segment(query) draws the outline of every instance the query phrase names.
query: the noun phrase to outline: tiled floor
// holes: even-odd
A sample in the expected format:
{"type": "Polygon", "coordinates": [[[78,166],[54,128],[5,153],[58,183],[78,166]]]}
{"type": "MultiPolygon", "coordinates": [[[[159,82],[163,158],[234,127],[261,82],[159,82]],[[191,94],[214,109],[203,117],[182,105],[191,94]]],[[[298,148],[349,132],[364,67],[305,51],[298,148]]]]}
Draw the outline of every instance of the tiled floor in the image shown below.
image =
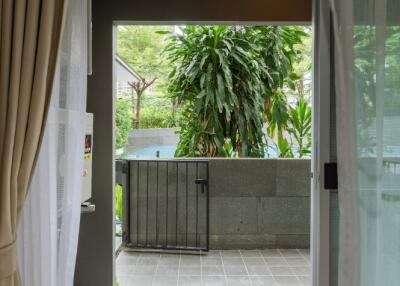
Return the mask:
{"type": "Polygon", "coordinates": [[[310,261],[309,250],[269,249],[271,250],[233,250],[211,251],[206,254],[201,255],[148,253],[138,252],[122,252],[117,259],[117,277],[120,286],[219,286],[269,286],[310,285],[310,261]]]}

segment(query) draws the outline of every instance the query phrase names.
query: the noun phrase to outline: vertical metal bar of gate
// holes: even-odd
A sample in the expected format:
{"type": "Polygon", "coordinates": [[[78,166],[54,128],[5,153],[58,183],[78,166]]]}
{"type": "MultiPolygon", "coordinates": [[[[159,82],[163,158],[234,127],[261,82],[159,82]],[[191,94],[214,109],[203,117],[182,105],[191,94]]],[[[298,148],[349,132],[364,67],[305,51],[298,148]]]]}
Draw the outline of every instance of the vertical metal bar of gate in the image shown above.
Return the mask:
{"type": "Polygon", "coordinates": [[[124,209],[126,220],[125,228],[128,233],[124,235],[124,246],[134,248],[171,249],[188,250],[209,250],[209,244],[210,210],[209,169],[208,160],[157,160],[131,160],[127,162],[128,169],[127,184],[128,189],[125,198],[127,202],[124,209]]]}

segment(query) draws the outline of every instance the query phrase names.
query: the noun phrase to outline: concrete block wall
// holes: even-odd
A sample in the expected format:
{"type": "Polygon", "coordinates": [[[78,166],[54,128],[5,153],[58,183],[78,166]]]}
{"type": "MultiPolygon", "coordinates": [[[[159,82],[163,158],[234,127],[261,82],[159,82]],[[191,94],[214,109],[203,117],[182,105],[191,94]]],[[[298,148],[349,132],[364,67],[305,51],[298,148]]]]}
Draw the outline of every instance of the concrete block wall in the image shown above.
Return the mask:
{"type": "Polygon", "coordinates": [[[247,249],[262,248],[308,248],[310,244],[310,194],[311,182],[310,175],[311,163],[309,159],[211,159],[210,164],[210,247],[216,249],[228,249],[243,248],[247,249]]]}
{"type": "MultiPolygon", "coordinates": [[[[210,227],[210,249],[294,248],[309,248],[310,241],[310,160],[287,159],[201,159],[201,164],[189,159],[183,162],[148,161],[144,160],[131,161],[130,188],[130,242],[144,244],[149,244],[187,245],[204,247],[206,240],[206,193],[198,192],[195,182],[196,178],[206,178],[206,161],[209,161],[210,227]]],[[[118,175],[121,171],[117,168],[117,182],[121,181],[118,175]]]]}

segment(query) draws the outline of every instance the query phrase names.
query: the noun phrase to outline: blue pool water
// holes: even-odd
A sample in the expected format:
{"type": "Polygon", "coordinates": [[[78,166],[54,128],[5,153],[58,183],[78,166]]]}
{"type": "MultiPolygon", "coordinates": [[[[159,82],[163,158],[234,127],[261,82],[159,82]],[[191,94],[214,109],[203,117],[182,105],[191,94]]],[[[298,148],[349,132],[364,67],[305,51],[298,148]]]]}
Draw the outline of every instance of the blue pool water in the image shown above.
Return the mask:
{"type": "Polygon", "coordinates": [[[123,157],[127,159],[142,158],[155,158],[156,156],[157,151],[160,151],[160,158],[173,158],[175,153],[176,147],[175,145],[152,145],[154,146],[147,147],[143,149],[128,153],[123,156],[123,157]]]}
{"type": "MultiPolygon", "coordinates": [[[[174,145],[153,145],[142,149],[127,153],[123,155],[123,158],[128,159],[140,158],[147,159],[156,158],[156,155],[157,151],[160,151],[160,158],[168,159],[173,158],[176,150],[176,146],[174,145]]],[[[266,152],[265,158],[276,158],[277,156],[277,152],[275,148],[270,147],[266,152]]]]}

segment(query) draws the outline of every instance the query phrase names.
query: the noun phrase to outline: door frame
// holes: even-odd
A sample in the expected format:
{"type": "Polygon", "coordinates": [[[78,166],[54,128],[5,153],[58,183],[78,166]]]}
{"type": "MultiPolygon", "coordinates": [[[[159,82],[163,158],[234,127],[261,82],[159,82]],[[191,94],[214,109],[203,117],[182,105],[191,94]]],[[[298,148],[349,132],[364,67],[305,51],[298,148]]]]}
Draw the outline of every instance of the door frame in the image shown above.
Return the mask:
{"type": "Polygon", "coordinates": [[[313,0],[313,41],[314,45],[313,56],[313,137],[312,178],[311,211],[311,252],[312,274],[312,286],[321,286],[330,285],[330,192],[324,189],[324,164],[330,161],[330,147],[331,126],[330,122],[331,106],[330,102],[331,92],[331,82],[332,78],[330,66],[331,39],[330,10],[329,0],[313,0]]]}
{"type": "MultiPolygon", "coordinates": [[[[286,19],[279,18],[269,7],[273,2],[252,0],[245,5],[240,1],[231,1],[228,6],[225,1],[216,2],[211,0],[197,1],[173,1],[167,5],[164,1],[143,2],[120,0],[114,2],[103,0],[93,2],[93,63],[93,75],[88,78],[88,111],[94,113],[94,129],[97,140],[94,148],[93,171],[93,201],[97,206],[96,213],[88,217],[82,218],[81,224],[75,281],[75,285],[94,284],[101,286],[111,285],[115,282],[114,241],[114,222],[112,218],[114,213],[115,160],[114,153],[114,101],[113,94],[116,89],[112,86],[113,52],[113,46],[114,24],[123,22],[184,23],[186,18],[191,23],[228,23],[235,19],[234,23],[271,24],[284,24],[286,19]],[[263,20],[270,17],[275,20],[268,22],[263,20]],[[222,18],[229,20],[219,22],[222,18]],[[209,6],[215,8],[210,11],[209,6]]],[[[330,272],[323,255],[329,252],[329,244],[324,243],[329,235],[329,214],[320,210],[328,211],[329,199],[327,204],[326,195],[319,196],[321,182],[314,179],[312,187],[312,221],[312,232],[321,231],[324,235],[315,235],[311,238],[314,271],[312,275],[316,277],[322,277],[330,272]]],[[[324,68],[323,75],[314,74],[314,91],[315,89],[314,108],[322,112],[315,104],[324,106],[326,99],[322,99],[324,82],[327,83],[325,71],[329,63],[319,62],[315,65],[315,60],[329,58],[316,51],[327,51],[319,42],[314,52],[314,71],[320,72],[324,68]]],[[[329,134],[321,134],[318,130],[327,125],[325,121],[320,124],[314,124],[314,133],[316,140],[312,151],[322,151],[314,154],[313,165],[314,178],[321,168],[323,160],[328,153],[319,147],[324,141],[324,136],[329,139],[329,134]]],[[[291,9],[287,10],[289,17],[297,10],[308,10],[307,1],[295,1],[283,0],[291,9]]],[[[312,23],[314,28],[318,28],[315,35],[320,35],[322,30],[318,22],[319,8],[317,4],[329,0],[313,0],[314,9],[312,23]]],[[[330,284],[320,283],[321,279],[313,278],[313,286],[325,286],[330,284]]],[[[296,21],[286,22],[286,24],[303,24],[301,17],[296,21]]],[[[315,115],[314,121],[319,120],[320,116],[329,114],[327,111],[315,115]]]]}

